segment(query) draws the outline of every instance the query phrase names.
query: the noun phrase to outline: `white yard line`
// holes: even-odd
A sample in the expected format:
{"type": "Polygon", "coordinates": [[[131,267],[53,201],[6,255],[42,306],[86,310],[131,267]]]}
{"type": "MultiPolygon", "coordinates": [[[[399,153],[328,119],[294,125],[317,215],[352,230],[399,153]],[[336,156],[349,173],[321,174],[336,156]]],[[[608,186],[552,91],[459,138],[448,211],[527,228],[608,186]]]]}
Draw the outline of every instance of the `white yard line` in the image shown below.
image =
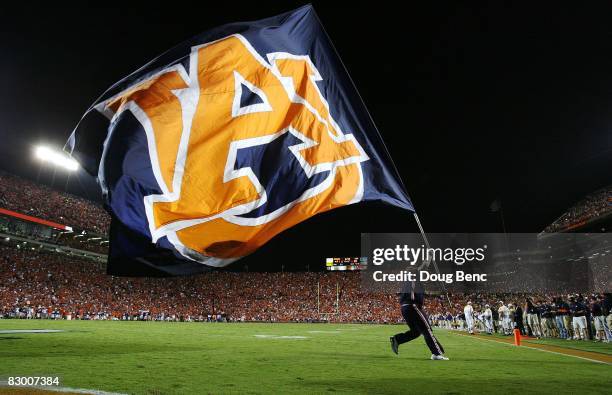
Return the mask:
{"type": "Polygon", "coordinates": [[[303,340],[309,338],[305,336],[300,336],[282,335],[262,334],[254,334],[256,335],[252,335],[257,338],[268,339],[278,339],[299,340],[303,340]]]}

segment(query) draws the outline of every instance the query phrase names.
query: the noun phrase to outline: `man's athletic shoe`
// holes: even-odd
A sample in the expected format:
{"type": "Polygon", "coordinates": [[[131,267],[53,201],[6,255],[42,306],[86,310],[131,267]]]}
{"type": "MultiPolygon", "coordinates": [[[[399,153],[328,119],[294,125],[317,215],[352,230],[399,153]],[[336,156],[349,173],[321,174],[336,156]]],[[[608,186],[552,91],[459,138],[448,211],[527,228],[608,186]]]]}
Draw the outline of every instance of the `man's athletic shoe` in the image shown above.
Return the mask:
{"type": "Polygon", "coordinates": [[[442,355],[438,355],[432,354],[431,356],[431,360],[448,360],[450,359],[442,355]]]}
{"type": "Polygon", "coordinates": [[[391,348],[393,352],[397,355],[398,355],[398,347],[399,345],[395,337],[396,336],[391,336],[393,337],[390,337],[391,348]]]}

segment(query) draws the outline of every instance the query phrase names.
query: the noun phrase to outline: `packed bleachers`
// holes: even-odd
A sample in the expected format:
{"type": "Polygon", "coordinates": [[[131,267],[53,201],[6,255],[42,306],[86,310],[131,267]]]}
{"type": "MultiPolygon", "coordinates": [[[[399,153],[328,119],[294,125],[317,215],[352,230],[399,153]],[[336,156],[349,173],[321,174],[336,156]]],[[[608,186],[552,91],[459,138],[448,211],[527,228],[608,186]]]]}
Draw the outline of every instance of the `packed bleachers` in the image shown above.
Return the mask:
{"type": "Polygon", "coordinates": [[[591,221],[598,219],[612,213],[612,185],[597,191],[587,196],[572,207],[543,231],[547,233],[561,232],[579,228],[586,225],[591,221]]]}
{"type": "Polygon", "coordinates": [[[0,314],[9,315],[18,309],[33,310],[32,315],[43,309],[49,314],[56,310],[60,316],[118,318],[139,316],[145,310],[152,319],[176,318],[192,319],[210,314],[222,314],[232,320],[265,321],[315,321],[321,318],[319,312],[336,313],[336,285],[340,288],[338,315],[330,314],[332,320],[344,322],[396,322],[401,319],[393,295],[380,295],[370,298],[364,297],[359,288],[360,282],[356,274],[320,273],[255,273],[215,272],[189,277],[157,279],[151,278],[123,278],[107,276],[103,267],[89,261],[55,254],[29,250],[20,250],[4,245],[0,249],[0,314]],[[317,309],[317,282],[319,286],[319,309],[317,309]]]}
{"type": "MultiPolygon", "coordinates": [[[[216,271],[191,277],[167,278],[123,278],[107,276],[102,265],[91,261],[58,254],[3,245],[0,249],[0,316],[7,318],[136,319],[146,320],[195,321],[222,319],[228,321],[305,322],[319,321],[373,323],[401,323],[402,319],[396,295],[364,292],[359,276],[357,272],[321,272],[273,273],[216,271]]],[[[519,328],[527,335],[567,338],[571,337],[584,338],[580,330],[574,330],[573,317],[583,315],[589,326],[589,338],[608,341],[610,334],[610,296],[598,295],[502,294],[453,294],[449,295],[429,295],[425,302],[425,311],[429,314],[432,324],[449,329],[468,330],[463,309],[468,300],[473,302],[475,329],[486,333],[486,309],[491,309],[492,328],[500,333],[508,334],[508,325],[503,325],[501,312],[497,313],[502,305],[508,307],[510,326],[519,328]],[[534,320],[528,321],[528,313],[535,314],[534,320]],[[566,315],[565,321],[556,319],[566,315]]]]}
{"type": "Polygon", "coordinates": [[[101,206],[85,199],[69,194],[60,192],[53,189],[13,175],[0,171],[0,207],[32,216],[56,222],[83,230],[106,234],[110,224],[110,217],[101,206]]]}

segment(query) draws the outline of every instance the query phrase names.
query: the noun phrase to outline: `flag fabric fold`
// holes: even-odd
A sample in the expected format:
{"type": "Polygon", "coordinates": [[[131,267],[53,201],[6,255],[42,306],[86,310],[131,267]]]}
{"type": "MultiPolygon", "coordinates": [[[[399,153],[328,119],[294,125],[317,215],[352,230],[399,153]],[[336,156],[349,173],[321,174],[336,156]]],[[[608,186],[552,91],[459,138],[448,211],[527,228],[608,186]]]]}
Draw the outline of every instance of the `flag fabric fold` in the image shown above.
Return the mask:
{"type": "Polygon", "coordinates": [[[212,29],[177,46],[112,86],[88,110],[68,140],[66,149],[89,172],[97,177],[112,219],[108,273],[122,275],[142,275],[156,272],[168,275],[190,274],[212,267],[222,267],[251,253],[280,232],[319,213],[347,205],[367,201],[379,201],[413,211],[413,206],[382,140],[313,8],[309,5],[284,14],[253,22],[235,23],[212,29]]]}

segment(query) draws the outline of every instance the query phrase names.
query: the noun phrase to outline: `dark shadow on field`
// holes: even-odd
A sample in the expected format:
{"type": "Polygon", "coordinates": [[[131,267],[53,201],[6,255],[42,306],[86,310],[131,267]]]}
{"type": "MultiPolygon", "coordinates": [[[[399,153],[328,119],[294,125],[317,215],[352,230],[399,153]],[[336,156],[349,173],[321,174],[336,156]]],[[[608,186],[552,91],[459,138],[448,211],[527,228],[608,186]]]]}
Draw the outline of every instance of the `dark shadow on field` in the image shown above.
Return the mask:
{"type": "MultiPolygon", "coordinates": [[[[332,352],[334,359],[347,360],[352,360],[361,359],[365,360],[380,359],[387,360],[385,359],[392,358],[397,359],[397,356],[389,352],[389,354],[378,354],[376,355],[362,354],[342,353],[332,352]]],[[[323,358],[328,358],[330,354],[326,353],[311,353],[311,355],[319,354],[323,358]]],[[[426,358],[420,358],[423,359],[428,359],[426,358]]]]}
{"type": "MultiPolygon", "coordinates": [[[[43,357],[47,358],[84,357],[111,355],[145,354],[150,353],[175,353],[200,351],[192,347],[182,347],[170,344],[156,344],[153,346],[149,343],[120,342],[114,343],[110,341],[98,342],[94,343],[90,342],[75,342],[67,343],[63,341],[59,341],[52,343],[45,343],[43,347],[38,347],[34,344],[26,349],[12,350],[0,350],[1,357],[25,357],[30,358],[43,357]]],[[[32,337],[25,338],[13,338],[16,340],[22,340],[31,341],[32,337]]],[[[202,353],[206,353],[207,349],[201,349],[202,353]]]]}
{"type": "Polygon", "coordinates": [[[7,336],[0,336],[0,340],[18,340],[23,339],[23,337],[7,336]]]}
{"type": "MultiPolygon", "coordinates": [[[[301,383],[312,393],[321,393],[348,392],[358,394],[399,394],[406,395],[413,394],[417,395],[430,394],[492,394],[500,384],[499,380],[482,380],[477,377],[465,378],[447,376],[435,378],[411,377],[394,377],[371,379],[341,379],[319,380],[306,380],[301,383]]],[[[526,380],[519,377],[511,378],[503,376],[503,394],[542,394],[542,388],[555,388],[555,393],[571,394],[580,393],[584,386],[578,382],[572,384],[564,383],[563,389],[559,392],[559,382],[538,379],[526,380]]],[[[591,387],[591,393],[606,393],[608,383],[603,381],[597,388],[591,387]]],[[[417,371],[408,374],[418,375],[417,371]]]]}

